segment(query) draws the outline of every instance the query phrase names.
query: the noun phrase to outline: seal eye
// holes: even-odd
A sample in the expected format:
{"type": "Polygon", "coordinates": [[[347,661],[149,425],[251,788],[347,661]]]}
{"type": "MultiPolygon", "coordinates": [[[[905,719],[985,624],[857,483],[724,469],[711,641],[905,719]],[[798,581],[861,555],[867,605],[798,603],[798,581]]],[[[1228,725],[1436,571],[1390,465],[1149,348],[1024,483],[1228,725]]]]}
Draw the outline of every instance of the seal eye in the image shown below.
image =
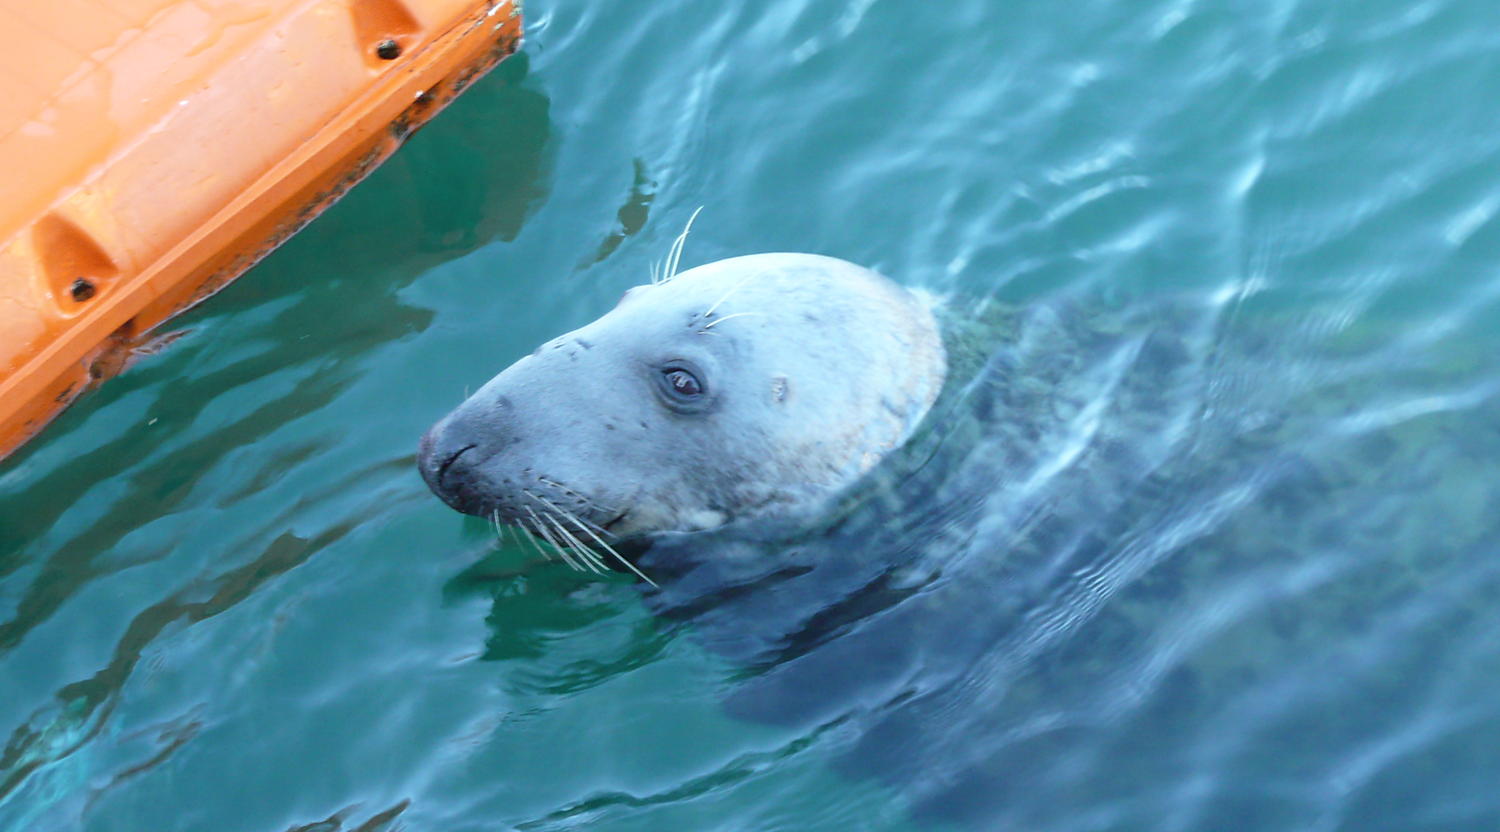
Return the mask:
{"type": "Polygon", "coordinates": [[[684,369],[678,368],[672,368],[664,372],[667,382],[675,395],[685,398],[696,397],[702,395],[702,386],[698,379],[691,373],[684,369]]]}
{"type": "Polygon", "coordinates": [[[714,398],[699,368],[683,360],[673,360],[662,365],[658,365],[654,374],[656,391],[662,404],[671,410],[681,414],[700,414],[706,412],[714,398]]]}

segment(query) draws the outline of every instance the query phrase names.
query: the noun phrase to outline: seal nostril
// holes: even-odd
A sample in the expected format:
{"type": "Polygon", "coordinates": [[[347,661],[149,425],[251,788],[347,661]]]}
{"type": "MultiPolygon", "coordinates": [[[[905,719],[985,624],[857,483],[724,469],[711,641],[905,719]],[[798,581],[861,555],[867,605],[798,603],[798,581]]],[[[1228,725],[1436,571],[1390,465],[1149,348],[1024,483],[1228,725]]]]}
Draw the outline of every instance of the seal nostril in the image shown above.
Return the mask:
{"type": "Polygon", "coordinates": [[[441,483],[445,474],[452,464],[456,462],[458,458],[469,450],[473,449],[477,445],[471,444],[463,447],[452,454],[440,464],[437,474],[437,480],[441,483]]]}

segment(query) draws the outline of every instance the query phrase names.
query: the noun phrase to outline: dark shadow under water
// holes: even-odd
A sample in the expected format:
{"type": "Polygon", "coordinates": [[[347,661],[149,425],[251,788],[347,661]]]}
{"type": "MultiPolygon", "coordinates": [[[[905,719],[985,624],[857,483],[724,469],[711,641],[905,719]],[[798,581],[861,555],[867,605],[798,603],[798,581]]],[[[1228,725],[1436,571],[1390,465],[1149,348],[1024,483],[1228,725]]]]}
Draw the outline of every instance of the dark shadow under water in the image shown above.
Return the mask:
{"type": "Polygon", "coordinates": [[[1443,828],[1478,828],[1500,805],[1474,806],[1464,772],[1500,772],[1500,726],[1483,681],[1500,667],[1495,546],[1500,423],[1487,393],[1472,390],[1465,408],[1419,413],[1379,403],[1399,365],[1398,345],[1314,357],[1285,332],[1240,333],[1231,314],[1207,301],[1141,310],[1075,303],[1018,311],[989,307],[950,325],[957,375],[920,434],[857,494],[814,523],[759,524],[657,539],[637,563],[662,586],[644,591],[648,606],[744,670],[726,708],[737,717],[837,736],[846,772],[890,784],[922,819],[979,828],[1297,828],[1379,821],[1382,828],[1411,828],[1447,810],[1443,828]],[[1471,800],[1455,809],[1433,796],[1438,787],[1471,800]]]}

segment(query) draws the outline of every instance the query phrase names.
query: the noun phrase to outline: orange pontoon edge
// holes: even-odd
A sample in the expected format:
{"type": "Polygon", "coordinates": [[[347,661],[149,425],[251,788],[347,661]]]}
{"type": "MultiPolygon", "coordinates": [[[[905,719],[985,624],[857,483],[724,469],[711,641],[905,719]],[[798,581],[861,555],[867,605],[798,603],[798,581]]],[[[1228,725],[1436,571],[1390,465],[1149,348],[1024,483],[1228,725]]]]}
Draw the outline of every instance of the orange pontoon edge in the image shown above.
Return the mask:
{"type": "Polygon", "coordinates": [[[478,77],[515,50],[521,35],[520,6],[510,0],[148,0],[122,4],[97,0],[0,0],[0,22],[18,35],[22,48],[0,51],[0,159],[9,179],[0,195],[0,459],[29,439],[86,389],[121,370],[152,328],[227,285],[316,216],[393,153],[403,141],[478,77]]]}

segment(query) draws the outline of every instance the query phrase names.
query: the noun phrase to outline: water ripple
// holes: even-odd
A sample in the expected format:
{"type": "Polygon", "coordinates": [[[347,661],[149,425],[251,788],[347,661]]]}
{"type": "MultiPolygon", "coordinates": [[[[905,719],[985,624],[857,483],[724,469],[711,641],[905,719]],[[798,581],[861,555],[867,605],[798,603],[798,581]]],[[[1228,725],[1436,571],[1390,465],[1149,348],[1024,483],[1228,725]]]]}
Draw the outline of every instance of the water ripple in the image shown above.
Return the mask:
{"type": "Polygon", "coordinates": [[[0,472],[0,827],[23,829],[643,829],[1487,829],[1498,814],[1500,542],[1500,368],[1500,165],[1500,12],[1459,0],[1078,2],[957,0],[930,14],[893,1],[628,4],[531,3],[526,46],[320,220],[188,321],[181,336],[84,401],[0,472]],[[705,539],[655,556],[712,559],[657,595],[542,564],[432,500],[409,465],[417,436],[455,400],[540,341],[595,317],[644,276],[700,204],[684,264],[758,250],[812,250],[864,262],[937,297],[961,366],[930,436],[812,531],[705,539]]]}

